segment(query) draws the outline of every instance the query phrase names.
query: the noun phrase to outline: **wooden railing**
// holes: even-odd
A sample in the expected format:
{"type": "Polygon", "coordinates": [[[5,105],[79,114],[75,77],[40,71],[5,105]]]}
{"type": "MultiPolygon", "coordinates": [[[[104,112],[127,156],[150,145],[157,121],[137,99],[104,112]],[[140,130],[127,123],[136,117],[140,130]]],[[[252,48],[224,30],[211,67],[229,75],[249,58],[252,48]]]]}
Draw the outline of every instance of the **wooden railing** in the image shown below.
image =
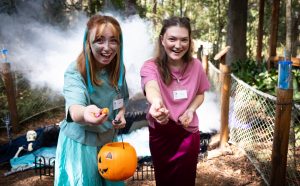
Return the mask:
{"type": "MultiPolygon", "coordinates": [[[[269,67],[271,66],[270,62],[272,62],[274,64],[278,63],[278,61],[280,61],[284,60],[284,57],[280,56],[271,56],[270,58],[269,56],[268,63],[269,63],[268,66],[269,67]]],[[[291,57],[292,65],[293,66],[300,67],[300,58],[295,57],[291,57]]]]}

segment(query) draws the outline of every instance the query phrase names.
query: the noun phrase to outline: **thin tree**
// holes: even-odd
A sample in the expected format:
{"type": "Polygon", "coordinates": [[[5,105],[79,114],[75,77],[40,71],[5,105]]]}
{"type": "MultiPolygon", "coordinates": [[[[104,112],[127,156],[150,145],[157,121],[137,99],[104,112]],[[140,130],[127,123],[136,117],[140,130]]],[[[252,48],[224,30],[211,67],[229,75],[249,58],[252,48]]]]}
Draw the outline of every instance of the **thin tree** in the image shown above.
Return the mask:
{"type": "Polygon", "coordinates": [[[289,60],[291,59],[292,45],[292,21],[291,0],[286,0],[286,47],[285,45],[286,52],[285,57],[289,60]]]}
{"type": "Polygon", "coordinates": [[[180,0],[180,15],[182,18],[183,14],[183,4],[182,0],[180,0]]]}
{"type": "Polygon", "coordinates": [[[124,1],[125,5],[125,14],[128,16],[133,15],[137,13],[136,9],[137,5],[136,0],[126,0],[124,1]]]}
{"type": "Polygon", "coordinates": [[[262,58],[262,46],[263,34],[264,14],[264,10],[265,0],[260,0],[259,3],[259,20],[257,32],[257,49],[256,53],[257,51],[256,59],[259,64],[261,64],[262,58]]]}
{"type": "Polygon", "coordinates": [[[234,0],[230,0],[229,2],[228,17],[227,40],[227,44],[231,47],[229,51],[226,56],[226,63],[230,65],[230,64],[235,62],[238,60],[245,60],[246,58],[246,40],[247,18],[248,0],[240,0],[236,1],[234,0]]]}
{"type": "MultiPolygon", "coordinates": [[[[295,12],[295,14],[296,15],[292,16],[292,40],[291,38],[292,42],[292,51],[291,56],[296,57],[297,55],[297,47],[299,47],[300,45],[300,39],[299,35],[300,33],[300,29],[298,29],[298,25],[300,25],[300,17],[299,12],[295,12]]],[[[299,3],[300,5],[300,2],[299,3]]],[[[298,6],[299,8],[299,5],[298,6]]]]}
{"type": "MultiPolygon", "coordinates": [[[[271,33],[270,37],[269,52],[269,57],[271,58],[276,56],[277,39],[278,35],[278,30],[279,18],[279,14],[280,0],[273,0],[272,7],[271,24],[270,22],[271,30],[270,28],[271,33]]],[[[270,58],[268,61],[268,69],[272,68],[271,67],[270,58]]]]}

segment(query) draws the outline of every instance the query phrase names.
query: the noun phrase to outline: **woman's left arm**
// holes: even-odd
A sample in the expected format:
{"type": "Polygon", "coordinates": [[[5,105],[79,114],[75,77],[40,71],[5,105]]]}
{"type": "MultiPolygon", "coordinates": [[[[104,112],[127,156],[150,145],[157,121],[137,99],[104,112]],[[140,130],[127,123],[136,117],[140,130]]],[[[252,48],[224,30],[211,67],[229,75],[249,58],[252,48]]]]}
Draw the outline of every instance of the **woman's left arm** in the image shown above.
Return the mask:
{"type": "Polygon", "coordinates": [[[116,128],[124,128],[126,124],[125,115],[125,106],[124,106],[120,108],[117,115],[116,116],[112,122],[112,123],[115,129],[116,128]]]}
{"type": "Polygon", "coordinates": [[[187,110],[191,110],[191,111],[195,112],[199,106],[203,103],[204,99],[204,93],[197,95],[196,96],[189,106],[188,106],[187,110]]]}
{"type": "Polygon", "coordinates": [[[184,127],[188,127],[189,124],[193,119],[194,112],[196,112],[197,108],[203,103],[204,99],[204,93],[200,94],[196,95],[196,96],[190,104],[184,113],[179,117],[179,121],[183,124],[184,127]]]}

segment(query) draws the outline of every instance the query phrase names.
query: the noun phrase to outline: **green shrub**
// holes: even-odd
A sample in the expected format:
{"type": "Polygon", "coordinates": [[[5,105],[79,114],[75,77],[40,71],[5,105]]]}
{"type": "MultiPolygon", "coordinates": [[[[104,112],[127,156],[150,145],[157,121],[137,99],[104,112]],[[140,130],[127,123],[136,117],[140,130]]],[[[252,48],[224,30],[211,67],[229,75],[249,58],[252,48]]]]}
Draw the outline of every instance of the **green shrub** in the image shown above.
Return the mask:
{"type": "MultiPolygon", "coordinates": [[[[276,96],[276,90],[278,79],[278,72],[277,67],[273,67],[268,71],[266,67],[266,61],[264,61],[259,65],[256,61],[251,59],[244,60],[246,61],[239,60],[231,65],[231,69],[233,74],[251,86],[263,92],[276,96]]],[[[292,74],[293,79],[292,77],[293,93],[294,91],[293,97],[294,101],[300,102],[300,71],[299,67],[293,67],[292,74]]]]}

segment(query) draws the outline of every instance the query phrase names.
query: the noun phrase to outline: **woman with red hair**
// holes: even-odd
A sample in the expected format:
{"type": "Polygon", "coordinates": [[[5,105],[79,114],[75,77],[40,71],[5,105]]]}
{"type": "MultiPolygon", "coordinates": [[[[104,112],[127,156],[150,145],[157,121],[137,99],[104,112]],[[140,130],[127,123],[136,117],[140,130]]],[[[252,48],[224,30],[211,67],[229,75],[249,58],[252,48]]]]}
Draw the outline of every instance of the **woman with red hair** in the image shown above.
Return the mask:
{"type": "Polygon", "coordinates": [[[98,171],[98,162],[97,155],[101,146],[112,141],[115,136],[117,129],[124,128],[126,123],[124,115],[125,111],[125,104],[127,103],[129,95],[125,78],[125,68],[123,62],[123,54],[122,32],[119,24],[117,20],[110,16],[100,15],[93,15],[88,22],[83,43],[83,50],[75,62],[71,63],[65,72],[64,77],[64,86],[63,91],[65,99],[66,117],[61,124],[56,154],[55,169],[55,181],[54,185],[60,186],[64,185],[83,186],[91,185],[95,186],[108,185],[115,186],[124,185],[124,182],[111,182],[101,177],[98,171]],[[102,111],[108,108],[109,113],[102,111]]]}

